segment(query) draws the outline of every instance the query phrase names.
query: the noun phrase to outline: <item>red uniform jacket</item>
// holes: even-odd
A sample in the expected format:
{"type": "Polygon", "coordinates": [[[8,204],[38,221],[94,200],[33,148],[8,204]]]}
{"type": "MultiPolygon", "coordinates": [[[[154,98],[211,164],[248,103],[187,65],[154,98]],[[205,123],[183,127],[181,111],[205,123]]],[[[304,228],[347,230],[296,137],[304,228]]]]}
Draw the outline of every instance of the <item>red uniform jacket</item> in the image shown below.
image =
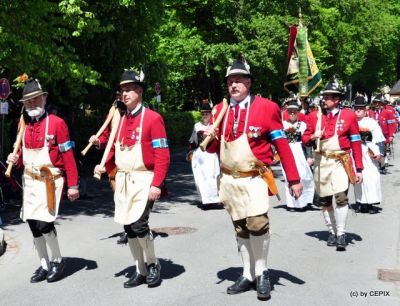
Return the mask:
{"type": "Polygon", "coordinates": [[[393,136],[396,133],[398,125],[398,116],[396,111],[392,105],[386,105],[385,108],[388,111],[392,114],[393,114],[393,118],[395,119],[394,129],[394,133],[393,136]]]}
{"type": "Polygon", "coordinates": [[[373,119],[375,119],[375,117],[374,110],[370,109],[368,109],[367,112],[367,117],[369,117],[373,119]]]}
{"type": "MultiPolygon", "coordinates": [[[[278,152],[289,183],[293,184],[301,181],[296,167],[293,155],[283,131],[281,119],[281,113],[278,105],[270,100],[257,96],[251,96],[250,112],[247,127],[245,133],[247,134],[251,131],[250,128],[256,129],[259,136],[257,137],[248,138],[250,147],[255,157],[267,165],[271,165],[273,161],[273,152],[271,146],[273,143],[278,152]]],[[[240,109],[240,119],[236,136],[233,135],[233,131],[234,113],[233,109],[229,108],[225,116],[229,116],[224,137],[228,141],[232,141],[243,135],[247,109],[240,109]]],[[[211,153],[219,153],[220,141],[215,139],[206,150],[211,153]]],[[[222,107],[222,103],[216,105],[217,112],[211,120],[217,117],[222,107]]],[[[221,134],[223,130],[224,119],[219,127],[219,133],[221,134]]]]}
{"type": "MultiPolygon", "coordinates": [[[[154,172],[154,177],[151,185],[157,187],[161,187],[166,177],[170,162],[170,156],[164,123],[162,118],[158,113],[146,108],[143,120],[142,129],[142,138],[141,142],[142,156],[143,161],[146,168],[154,172]]],[[[135,144],[140,124],[141,115],[143,108],[142,106],[135,114],[125,114],[121,119],[117,134],[121,131],[118,139],[122,145],[129,147],[135,144]],[[123,122],[121,127],[122,118],[125,118],[123,122]]],[[[115,152],[114,145],[111,151],[107,158],[106,167],[108,172],[114,166],[114,158],[115,152]]]]}
{"type": "MultiPolygon", "coordinates": [[[[48,139],[49,153],[52,164],[56,167],[61,169],[66,175],[67,185],[69,187],[78,185],[78,173],[73,150],[72,148],[64,152],[60,152],[59,145],[70,143],[68,128],[63,119],[51,114],[52,115],[48,115],[49,122],[47,136],[48,134],[48,139]]],[[[33,120],[29,117],[25,119],[26,123],[26,127],[24,140],[26,149],[36,149],[43,148],[45,144],[45,138],[46,120],[47,112],[37,121],[33,120]]],[[[22,153],[19,162],[22,166],[22,153]]]]}
{"type": "Polygon", "coordinates": [[[396,118],[394,114],[390,111],[386,109],[381,109],[383,110],[375,110],[373,118],[378,121],[379,124],[386,139],[386,143],[387,142],[389,137],[394,137],[394,135],[396,131],[396,118]]]}
{"type": "MultiPolygon", "coordinates": [[[[337,126],[337,136],[338,134],[340,148],[345,151],[352,152],[353,157],[357,171],[360,172],[363,170],[362,156],[361,141],[357,119],[355,115],[351,110],[341,109],[341,111],[329,119],[325,114],[322,115],[321,128],[323,130],[325,129],[322,140],[331,138],[335,134],[335,129],[337,126]]],[[[308,118],[307,129],[303,135],[302,140],[305,145],[309,145],[313,134],[315,133],[315,129],[317,122],[317,118],[318,112],[311,112],[308,118]]]]}

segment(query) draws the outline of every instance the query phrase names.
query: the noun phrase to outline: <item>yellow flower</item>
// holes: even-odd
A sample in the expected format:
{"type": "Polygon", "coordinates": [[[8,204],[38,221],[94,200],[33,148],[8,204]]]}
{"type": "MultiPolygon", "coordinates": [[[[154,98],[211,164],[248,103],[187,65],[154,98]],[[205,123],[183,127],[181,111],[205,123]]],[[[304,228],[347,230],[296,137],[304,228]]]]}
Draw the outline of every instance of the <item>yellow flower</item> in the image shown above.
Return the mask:
{"type": "Polygon", "coordinates": [[[28,79],[28,75],[25,73],[23,73],[23,74],[17,77],[16,80],[18,83],[22,83],[26,81],[28,79]]]}

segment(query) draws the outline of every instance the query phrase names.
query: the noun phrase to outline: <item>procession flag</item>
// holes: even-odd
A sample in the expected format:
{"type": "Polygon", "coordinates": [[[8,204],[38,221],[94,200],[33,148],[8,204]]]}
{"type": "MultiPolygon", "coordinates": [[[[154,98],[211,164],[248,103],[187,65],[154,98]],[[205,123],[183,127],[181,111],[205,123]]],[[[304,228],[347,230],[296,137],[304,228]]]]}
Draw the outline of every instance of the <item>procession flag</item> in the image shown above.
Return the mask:
{"type": "Polygon", "coordinates": [[[307,30],[300,21],[299,27],[294,25],[290,27],[288,55],[288,67],[286,79],[284,86],[285,90],[290,91],[295,93],[299,92],[301,97],[309,96],[318,86],[321,82],[321,74],[317,66],[307,38],[307,30]]]}

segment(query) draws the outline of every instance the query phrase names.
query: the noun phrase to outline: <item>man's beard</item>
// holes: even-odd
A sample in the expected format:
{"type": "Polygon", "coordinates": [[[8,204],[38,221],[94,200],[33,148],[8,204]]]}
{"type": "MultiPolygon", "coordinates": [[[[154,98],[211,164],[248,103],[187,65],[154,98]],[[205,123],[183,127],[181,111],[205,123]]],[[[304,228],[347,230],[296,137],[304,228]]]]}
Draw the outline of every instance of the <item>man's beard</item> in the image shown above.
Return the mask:
{"type": "Polygon", "coordinates": [[[30,108],[26,110],[27,114],[31,117],[33,118],[41,116],[45,111],[43,107],[32,107],[34,108],[30,108]]]}

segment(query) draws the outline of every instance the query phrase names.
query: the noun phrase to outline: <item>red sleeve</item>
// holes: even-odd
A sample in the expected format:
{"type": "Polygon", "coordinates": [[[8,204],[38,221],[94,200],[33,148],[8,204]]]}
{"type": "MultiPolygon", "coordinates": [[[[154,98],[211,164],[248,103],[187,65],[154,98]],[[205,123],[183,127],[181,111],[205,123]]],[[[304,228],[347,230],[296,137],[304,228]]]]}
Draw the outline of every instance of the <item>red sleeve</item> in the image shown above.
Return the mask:
{"type": "MultiPolygon", "coordinates": [[[[351,141],[350,143],[352,151],[353,158],[355,163],[355,167],[359,173],[363,170],[362,156],[362,152],[361,137],[359,141],[351,141]]],[[[350,135],[359,135],[359,128],[357,119],[354,113],[351,113],[352,117],[352,120],[350,126],[350,135]]]]}
{"type": "Polygon", "coordinates": [[[301,121],[306,122],[306,115],[304,113],[300,112],[298,114],[298,120],[301,121]]]}
{"type": "Polygon", "coordinates": [[[111,125],[109,125],[103,132],[100,136],[99,139],[99,143],[100,141],[99,147],[97,147],[97,149],[102,150],[104,150],[107,144],[110,133],[111,125]]]}
{"type": "MultiPolygon", "coordinates": [[[[70,149],[65,152],[60,152],[63,163],[64,169],[66,174],[67,186],[69,187],[78,185],[78,173],[74,155],[74,149],[70,149]]],[[[58,125],[56,129],[57,137],[56,135],[57,140],[57,144],[62,144],[70,141],[68,129],[66,123],[62,120],[60,120],[58,125]]]]}
{"type": "MultiPolygon", "coordinates": [[[[287,179],[290,184],[295,184],[300,182],[300,178],[295,162],[291,149],[286,138],[282,137],[272,141],[280,157],[283,168],[286,174],[287,179]]],[[[281,120],[279,108],[275,103],[276,108],[271,110],[270,132],[281,130],[283,133],[283,126],[281,120]]]]}
{"type": "MultiPolygon", "coordinates": [[[[222,131],[222,125],[223,119],[219,127],[219,131],[217,135],[218,137],[218,139],[213,139],[209,144],[206,149],[207,152],[210,153],[218,153],[219,155],[220,146],[220,142],[222,131]]],[[[216,110],[215,114],[212,115],[210,119],[210,124],[213,124],[215,120],[218,116],[222,108],[223,104],[221,102],[214,107],[213,111],[214,113],[214,109],[216,110]]],[[[226,111],[229,111],[229,107],[228,110],[226,111]]]]}
{"type": "MultiPolygon", "coordinates": [[[[154,177],[151,185],[156,187],[160,187],[165,179],[166,178],[170,162],[170,153],[168,147],[164,148],[153,148],[154,156],[154,177]]],[[[151,140],[163,139],[167,140],[164,122],[161,116],[157,114],[151,125],[151,140]]]]}
{"type": "Polygon", "coordinates": [[[304,145],[308,145],[311,140],[312,136],[315,132],[315,120],[316,116],[314,112],[309,114],[307,119],[306,122],[306,129],[302,137],[302,141],[304,145]]]}
{"type": "Polygon", "coordinates": [[[394,137],[394,136],[396,132],[396,117],[394,113],[389,111],[388,110],[387,120],[386,118],[387,122],[389,135],[389,137],[394,137]]]}

